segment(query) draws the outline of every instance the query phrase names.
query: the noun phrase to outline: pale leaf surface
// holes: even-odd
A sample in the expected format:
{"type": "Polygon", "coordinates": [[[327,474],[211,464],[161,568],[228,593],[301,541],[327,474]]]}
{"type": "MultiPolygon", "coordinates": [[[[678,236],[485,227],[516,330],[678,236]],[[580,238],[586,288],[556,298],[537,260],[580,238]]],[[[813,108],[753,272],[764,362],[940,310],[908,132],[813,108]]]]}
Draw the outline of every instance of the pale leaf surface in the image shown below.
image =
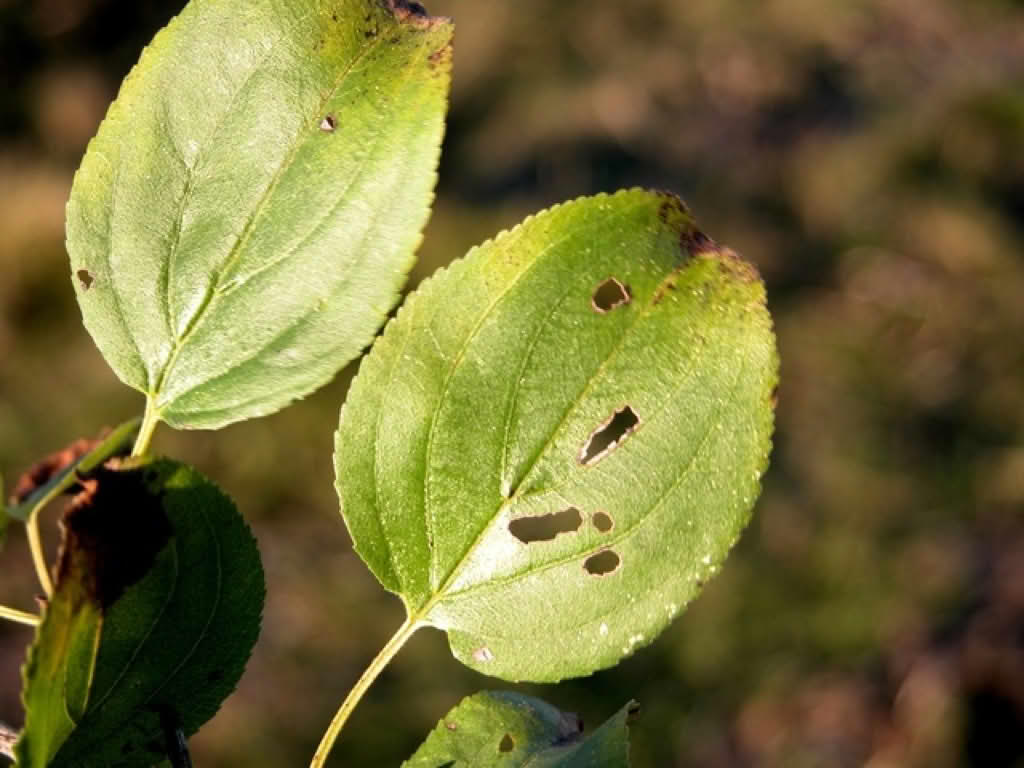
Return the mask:
{"type": "Polygon", "coordinates": [[[689,602],[717,569],[749,518],[770,449],[777,356],[763,285],[753,267],[699,233],[678,198],[662,193],[635,190],[558,205],[487,243],[427,282],[408,300],[363,363],[343,409],[336,444],[337,490],[357,550],[386,588],[400,595],[413,621],[446,630],[455,656],[473,668],[505,679],[547,681],[581,675],[609,666],[655,638],[689,602]]]}
{"type": "Polygon", "coordinates": [[[148,395],[163,420],[176,427],[211,428],[274,411],[320,387],[368,344],[394,303],[412,261],[432,196],[449,84],[451,23],[419,14],[397,0],[193,0],[146,48],[88,149],[74,183],[68,207],[67,237],[73,280],[86,325],[110,365],[124,382],[148,395]]]}

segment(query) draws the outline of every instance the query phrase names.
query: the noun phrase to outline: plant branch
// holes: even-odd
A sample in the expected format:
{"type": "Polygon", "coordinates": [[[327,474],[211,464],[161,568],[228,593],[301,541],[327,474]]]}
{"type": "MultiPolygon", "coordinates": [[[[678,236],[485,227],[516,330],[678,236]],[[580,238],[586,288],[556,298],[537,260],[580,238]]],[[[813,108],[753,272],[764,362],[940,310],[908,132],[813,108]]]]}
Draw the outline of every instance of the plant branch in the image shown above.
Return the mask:
{"type": "Polygon", "coordinates": [[[418,621],[408,617],[376,657],[372,661],[346,697],[327,729],[311,763],[310,768],[323,768],[340,731],[358,703],[376,678],[417,629],[422,626],[418,621]]]}
{"type": "Polygon", "coordinates": [[[160,420],[160,412],[155,403],[155,399],[151,396],[147,396],[146,405],[141,426],[134,446],[132,450],[131,456],[136,457],[144,455],[148,452],[153,435],[160,420]]]}
{"type": "Polygon", "coordinates": [[[33,563],[40,584],[47,598],[51,597],[53,593],[53,584],[50,576],[42,541],[39,523],[39,507],[33,511],[26,524],[27,538],[33,563]]]}
{"type": "MultiPolygon", "coordinates": [[[[39,625],[41,621],[41,617],[35,614],[22,611],[6,606],[0,605],[0,618],[14,622],[34,627],[39,625]]],[[[2,732],[2,726],[0,726],[0,732],[2,732]]]]}

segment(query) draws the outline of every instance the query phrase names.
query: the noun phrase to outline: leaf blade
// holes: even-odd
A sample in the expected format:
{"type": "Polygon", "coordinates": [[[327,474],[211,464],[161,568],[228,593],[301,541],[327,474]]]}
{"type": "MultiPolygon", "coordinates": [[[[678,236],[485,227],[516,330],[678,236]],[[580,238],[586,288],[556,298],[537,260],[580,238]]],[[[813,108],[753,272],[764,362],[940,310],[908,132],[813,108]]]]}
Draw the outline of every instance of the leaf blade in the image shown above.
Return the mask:
{"type": "Polygon", "coordinates": [[[436,768],[441,765],[457,768],[485,765],[506,768],[529,765],[538,768],[629,768],[629,750],[627,720],[635,705],[630,703],[588,736],[582,736],[582,724],[574,714],[561,712],[540,699],[505,691],[480,692],[466,698],[443,718],[412,757],[402,765],[408,768],[436,768]]]}
{"type": "Polygon", "coordinates": [[[117,469],[100,469],[65,517],[66,536],[59,561],[57,584],[23,672],[26,726],[16,746],[21,766],[150,765],[163,758],[163,718],[171,718],[189,735],[211,717],[236,684],[258,634],[264,590],[258,552],[249,530],[225,495],[192,469],[172,461],[129,461],[117,469]]]}
{"type": "Polygon", "coordinates": [[[449,77],[450,23],[399,13],[371,0],[289,3],[195,0],[153,41],[125,82],[78,172],[68,209],[68,242],[76,291],[87,327],[120,379],[152,397],[164,420],[177,427],[213,427],[274,411],[320,386],[368,343],[397,297],[428,214],[440,144],[449,77]]]}
{"type": "Polygon", "coordinates": [[[699,233],[681,202],[669,195],[633,190],[552,208],[473,251],[411,296],[361,367],[342,412],[336,443],[337,491],[357,551],[387,588],[399,594],[413,618],[447,631],[454,655],[477,670],[507,679],[555,680],[612,665],[660,633],[715,571],[747,522],[770,448],[777,357],[762,284],[752,268],[699,233]],[[569,512],[578,527],[529,543],[515,537],[512,522],[522,518],[554,518],[569,512]],[[601,308],[598,293],[614,277],[619,301],[601,308]],[[591,457],[588,450],[600,437],[606,444],[591,457]]]}

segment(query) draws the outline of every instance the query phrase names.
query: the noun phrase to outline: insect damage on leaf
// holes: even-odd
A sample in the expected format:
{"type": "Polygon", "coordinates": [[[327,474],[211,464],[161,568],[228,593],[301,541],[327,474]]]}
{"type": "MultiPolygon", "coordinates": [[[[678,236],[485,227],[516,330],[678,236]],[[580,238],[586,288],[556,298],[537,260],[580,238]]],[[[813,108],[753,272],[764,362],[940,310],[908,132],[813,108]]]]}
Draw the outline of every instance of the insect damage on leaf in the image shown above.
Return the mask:
{"type": "Polygon", "coordinates": [[[75,497],[63,518],[64,538],[57,566],[57,584],[68,577],[82,579],[86,597],[104,609],[111,605],[125,590],[146,575],[157,555],[164,547],[172,534],[172,528],[163,510],[159,494],[149,487],[145,473],[119,472],[112,468],[102,467],[82,482],[83,490],[75,497]]]}
{"type": "Polygon", "coordinates": [[[549,541],[564,533],[572,533],[579,529],[583,521],[580,511],[574,507],[569,507],[559,512],[541,516],[516,518],[509,523],[509,531],[520,541],[525,544],[541,541],[549,541]]]}
{"type": "Polygon", "coordinates": [[[92,285],[95,279],[88,269],[79,269],[76,274],[83,287],[84,290],[88,290],[92,285]]]}
{"type": "Polygon", "coordinates": [[[593,309],[600,314],[604,314],[618,307],[628,304],[632,298],[629,289],[614,277],[609,277],[598,286],[593,295],[591,302],[593,309]]]}
{"type": "Polygon", "coordinates": [[[637,414],[628,404],[619,409],[612,416],[595,430],[581,450],[579,459],[580,463],[589,466],[597,463],[613,450],[638,427],[640,420],[637,414]]]}
{"type": "Polygon", "coordinates": [[[584,563],[584,568],[590,575],[597,576],[603,576],[611,573],[617,570],[621,563],[621,559],[616,552],[609,550],[604,550],[589,557],[584,563]]]}

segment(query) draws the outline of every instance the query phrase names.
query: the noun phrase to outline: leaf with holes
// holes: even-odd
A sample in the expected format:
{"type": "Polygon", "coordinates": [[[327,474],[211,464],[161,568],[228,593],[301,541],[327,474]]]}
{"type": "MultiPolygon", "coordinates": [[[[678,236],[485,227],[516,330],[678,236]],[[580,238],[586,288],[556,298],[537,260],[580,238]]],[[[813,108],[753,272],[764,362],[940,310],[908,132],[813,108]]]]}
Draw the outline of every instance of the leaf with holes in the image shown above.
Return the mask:
{"type": "Polygon", "coordinates": [[[777,356],[762,283],[753,268],[700,233],[677,197],[633,190],[569,203],[547,211],[476,249],[413,293],[363,363],[342,412],[336,440],[337,491],[357,550],[384,586],[402,597],[412,624],[443,629],[457,658],[482,672],[513,680],[553,681],[613,665],[662,631],[714,573],[750,516],[770,449],[777,356]]]}
{"type": "Polygon", "coordinates": [[[413,756],[404,764],[404,768],[474,768],[478,766],[509,768],[528,765],[537,768],[629,768],[628,718],[638,709],[632,702],[588,736],[584,736],[582,723],[576,715],[562,712],[542,700],[510,692],[483,692],[467,698],[445,716],[413,756]]]}
{"type": "Polygon", "coordinates": [[[154,765],[167,754],[167,733],[179,728],[189,735],[213,715],[237,683],[258,634],[264,595],[263,575],[256,543],[231,501],[190,467],[166,460],[144,460],[102,467],[81,482],[84,487],[64,517],[64,538],[58,562],[56,586],[23,671],[26,726],[15,748],[20,767],[107,765],[125,767],[154,765]]]}
{"type": "Polygon", "coordinates": [[[429,211],[449,86],[451,25],[447,20],[424,16],[418,5],[397,0],[193,0],[146,49],[90,145],[74,183],[67,211],[67,236],[73,280],[86,325],[110,365],[124,382],[148,395],[152,412],[176,428],[210,428],[273,412],[322,385],[369,343],[397,298],[429,211]]]}

